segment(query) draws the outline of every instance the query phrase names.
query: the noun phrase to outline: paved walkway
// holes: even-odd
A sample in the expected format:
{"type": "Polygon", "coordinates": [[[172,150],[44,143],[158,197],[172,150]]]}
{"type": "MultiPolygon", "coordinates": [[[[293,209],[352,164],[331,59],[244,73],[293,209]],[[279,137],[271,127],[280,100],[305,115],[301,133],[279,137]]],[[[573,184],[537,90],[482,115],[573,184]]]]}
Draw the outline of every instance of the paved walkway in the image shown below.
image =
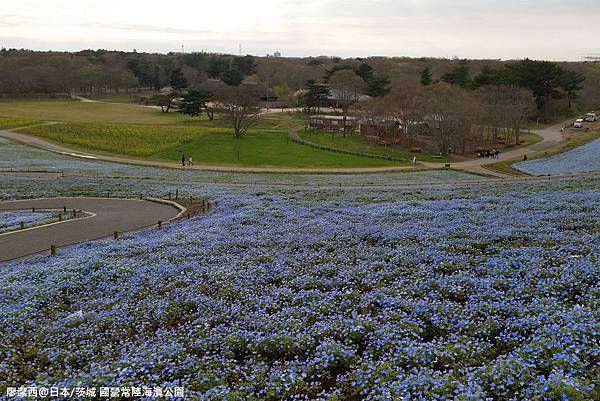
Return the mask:
{"type": "MultiPolygon", "coordinates": [[[[187,170],[192,170],[226,172],[255,173],[308,173],[325,174],[329,173],[333,174],[340,173],[369,173],[386,172],[405,171],[416,170],[413,166],[384,167],[364,168],[290,168],[268,167],[250,167],[230,166],[208,165],[181,166],[180,162],[165,162],[130,158],[126,157],[103,155],[80,151],[52,143],[40,138],[17,132],[13,130],[0,130],[0,136],[9,139],[34,147],[65,155],[88,159],[93,159],[125,164],[130,164],[157,167],[163,167],[187,170]]],[[[439,164],[437,168],[443,167],[439,164]]],[[[424,169],[421,165],[420,169],[424,169]]]]}
{"type": "MultiPolygon", "coordinates": [[[[13,130],[0,130],[0,136],[28,145],[57,153],[81,158],[103,160],[118,163],[191,170],[250,173],[285,173],[348,174],[395,172],[428,169],[439,169],[443,167],[443,163],[418,162],[416,166],[375,167],[369,168],[296,168],[274,167],[250,167],[207,165],[182,166],[177,162],[165,162],[130,158],[119,156],[102,155],[93,153],[75,150],[65,146],[52,143],[40,138],[17,132],[13,130]]],[[[501,153],[499,159],[480,158],[459,162],[451,162],[451,168],[478,174],[482,174],[499,178],[509,178],[509,175],[486,169],[485,165],[492,164],[500,161],[521,158],[526,154],[552,147],[561,141],[561,129],[565,124],[564,122],[542,130],[533,130],[532,132],[543,137],[542,141],[530,147],[521,148],[501,153]]]]}
{"type": "MultiPolygon", "coordinates": [[[[473,173],[493,175],[499,178],[507,178],[511,176],[490,170],[485,168],[486,165],[492,164],[503,161],[523,158],[524,155],[551,148],[562,141],[562,136],[561,129],[573,120],[569,120],[541,130],[532,130],[531,132],[540,136],[544,139],[541,141],[531,146],[519,148],[501,153],[498,159],[488,158],[480,158],[459,162],[451,163],[452,168],[458,169],[473,173]]],[[[435,163],[422,162],[422,164],[430,168],[436,167],[435,163]]]]}
{"type": "Polygon", "coordinates": [[[33,207],[37,209],[62,209],[66,206],[67,210],[75,209],[91,213],[93,217],[65,221],[60,223],[0,235],[0,262],[6,261],[42,252],[47,253],[52,245],[60,247],[110,236],[116,231],[123,232],[135,230],[154,225],[159,221],[166,222],[176,217],[182,211],[173,205],[144,200],[122,199],[78,198],[50,198],[42,199],[0,202],[0,211],[29,209],[33,207]]]}

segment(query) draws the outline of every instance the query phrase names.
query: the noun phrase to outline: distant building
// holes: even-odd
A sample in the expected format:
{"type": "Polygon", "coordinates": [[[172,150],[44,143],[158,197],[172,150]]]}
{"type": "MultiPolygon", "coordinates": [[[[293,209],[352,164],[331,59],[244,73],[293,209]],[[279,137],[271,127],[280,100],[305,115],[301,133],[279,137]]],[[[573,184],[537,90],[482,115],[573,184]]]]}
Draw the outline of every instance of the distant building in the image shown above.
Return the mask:
{"type": "Polygon", "coordinates": [[[274,51],[273,57],[277,58],[281,57],[281,52],[277,51],[275,53],[274,51]]]}
{"type": "MultiPolygon", "coordinates": [[[[330,115],[315,115],[310,117],[310,128],[315,130],[334,131],[343,131],[344,120],[344,116],[330,115]]],[[[354,117],[346,117],[346,132],[356,132],[360,131],[360,123],[358,119],[354,117]]]]}
{"type": "Polygon", "coordinates": [[[582,56],[582,60],[587,61],[600,61],[600,54],[588,54],[582,56]]]}

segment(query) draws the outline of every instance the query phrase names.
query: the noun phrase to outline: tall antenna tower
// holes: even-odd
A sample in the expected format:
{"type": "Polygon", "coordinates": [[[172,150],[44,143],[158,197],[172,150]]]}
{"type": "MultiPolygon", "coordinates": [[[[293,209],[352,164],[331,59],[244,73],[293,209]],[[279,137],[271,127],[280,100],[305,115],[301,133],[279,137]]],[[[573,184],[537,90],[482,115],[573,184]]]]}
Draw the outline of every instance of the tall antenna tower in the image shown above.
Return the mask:
{"type": "Polygon", "coordinates": [[[243,43],[239,42],[239,52],[238,54],[241,58],[242,54],[242,44],[243,43]]]}

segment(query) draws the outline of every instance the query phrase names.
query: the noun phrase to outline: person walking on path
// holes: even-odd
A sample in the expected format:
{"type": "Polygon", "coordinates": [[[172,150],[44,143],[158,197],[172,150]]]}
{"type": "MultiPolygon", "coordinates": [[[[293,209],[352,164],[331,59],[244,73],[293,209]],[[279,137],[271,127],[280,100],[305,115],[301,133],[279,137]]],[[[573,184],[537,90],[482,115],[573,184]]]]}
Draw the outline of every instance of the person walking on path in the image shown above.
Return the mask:
{"type": "Polygon", "coordinates": [[[185,154],[182,154],[181,160],[182,164],[182,166],[185,166],[185,154]]]}
{"type": "Polygon", "coordinates": [[[189,166],[193,166],[193,160],[191,154],[188,159],[188,164],[189,166]]]}

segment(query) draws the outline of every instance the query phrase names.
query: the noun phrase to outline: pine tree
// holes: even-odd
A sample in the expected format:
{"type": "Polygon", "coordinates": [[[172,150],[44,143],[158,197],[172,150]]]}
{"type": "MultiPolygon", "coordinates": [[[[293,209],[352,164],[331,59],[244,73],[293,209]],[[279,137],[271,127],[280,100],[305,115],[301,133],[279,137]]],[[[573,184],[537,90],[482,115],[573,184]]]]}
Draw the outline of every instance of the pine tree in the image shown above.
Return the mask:
{"type": "Polygon", "coordinates": [[[568,106],[570,111],[572,107],[572,101],[578,98],[579,96],[576,92],[583,89],[583,83],[587,78],[578,73],[571,70],[567,70],[563,75],[560,80],[560,84],[568,99],[568,106]]]}
{"type": "Polygon", "coordinates": [[[432,73],[429,67],[428,67],[421,71],[420,76],[420,82],[422,86],[428,86],[432,84],[432,82],[433,78],[432,73]]]}
{"type": "Polygon", "coordinates": [[[160,77],[160,68],[157,64],[155,67],[154,65],[154,71],[153,82],[154,90],[159,93],[162,88],[160,77]]]}
{"type": "Polygon", "coordinates": [[[181,69],[182,68],[176,68],[172,70],[170,78],[170,84],[173,89],[177,91],[179,91],[182,89],[186,88],[188,85],[187,80],[184,75],[181,69]]]}
{"type": "Polygon", "coordinates": [[[244,80],[244,74],[238,70],[234,68],[231,68],[224,73],[222,79],[224,83],[230,86],[239,86],[244,80]]]}
{"type": "Polygon", "coordinates": [[[460,62],[460,65],[450,72],[443,75],[441,79],[445,82],[449,83],[453,85],[458,85],[462,88],[467,88],[471,85],[470,70],[467,59],[460,62]]]}
{"type": "Polygon", "coordinates": [[[193,117],[201,116],[205,111],[210,121],[213,121],[214,114],[209,105],[210,98],[210,94],[201,91],[193,90],[189,90],[182,98],[179,107],[178,112],[193,117]]]}

